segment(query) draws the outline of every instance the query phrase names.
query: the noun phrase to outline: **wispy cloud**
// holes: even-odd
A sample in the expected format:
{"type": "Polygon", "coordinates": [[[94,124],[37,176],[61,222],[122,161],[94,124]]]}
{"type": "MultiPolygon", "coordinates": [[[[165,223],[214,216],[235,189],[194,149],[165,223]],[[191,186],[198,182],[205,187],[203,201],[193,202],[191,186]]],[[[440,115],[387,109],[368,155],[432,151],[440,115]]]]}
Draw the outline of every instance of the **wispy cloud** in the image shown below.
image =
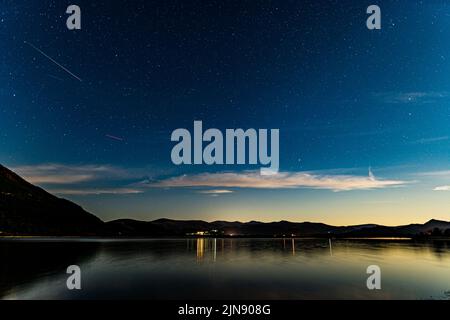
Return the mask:
{"type": "Polygon", "coordinates": [[[424,138],[416,140],[411,142],[411,144],[430,144],[445,141],[449,140],[450,138],[449,136],[440,136],[438,137],[424,138]]]}
{"type": "Polygon", "coordinates": [[[450,186],[439,186],[433,189],[435,191],[450,191],[450,186]]]}
{"type": "Polygon", "coordinates": [[[38,165],[13,166],[12,170],[17,173],[30,183],[42,186],[51,193],[58,195],[102,195],[113,194],[117,195],[122,194],[138,194],[144,191],[129,185],[129,180],[137,179],[139,177],[136,172],[113,166],[107,165],[77,165],[55,164],[40,164],[38,165]]]}
{"type": "Polygon", "coordinates": [[[445,98],[450,98],[450,92],[444,91],[415,91],[411,92],[394,92],[380,93],[376,93],[375,96],[381,100],[386,103],[398,104],[421,103],[427,104],[428,103],[433,103],[445,98]]]}
{"type": "Polygon", "coordinates": [[[80,183],[97,180],[112,179],[122,179],[129,178],[130,174],[124,169],[106,165],[83,165],[75,166],[60,164],[42,164],[38,165],[31,165],[14,167],[11,169],[31,183],[36,184],[71,184],[80,183]]]}
{"type": "Polygon", "coordinates": [[[214,196],[217,196],[225,194],[230,194],[234,192],[235,191],[230,190],[220,189],[215,189],[213,190],[203,190],[198,192],[198,193],[203,194],[214,196]]]}
{"type": "Polygon", "coordinates": [[[417,174],[420,176],[424,176],[437,177],[441,177],[445,178],[446,177],[450,177],[450,170],[439,170],[437,171],[422,172],[417,174]]]}
{"type": "MultiPolygon", "coordinates": [[[[261,189],[291,189],[298,188],[321,189],[336,191],[365,190],[402,186],[410,182],[407,181],[386,179],[377,179],[370,170],[368,176],[359,176],[337,170],[328,172],[280,172],[274,175],[262,176],[259,171],[203,173],[175,176],[159,179],[145,179],[125,169],[108,165],[83,165],[75,166],[60,164],[43,164],[31,166],[19,166],[12,169],[29,181],[34,184],[44,185],[50,192],[61,195],[93,195],[116,194],[138,194],[144,192],[146,188],[204,188],[197,193],[215,196],[233,193],[233,188],[261,189]],[[137,183],[132,181],[142,181],[137,183]]],[[[142,169],[136,171],[143,173],[142,169]]]]}
{"type": "Polygon", "coordinates": [[[54,189],[50,190],[53,194],[62,195],[105,195],[109,194],[113,195],[138,194],[143,193],[143,190],[128,188],[105,188],[101,189],[54,189]]]}
{"type": "Polygon", "coordinates": [[[241,173],[224,172],[220,173],[203,173],[173,177],[147,184],[148,187],[174,188],[181,187],[229,188],[279,189],[305,188],[316,189],[325,189],[335,191],[366,190],[400,186],[404,185],[409,182],[398,180],[386,180],[378,179],[372,174],[366,176],[344,175],[321,175],[299,172],[281,172],[275,175],[269,176],[263,176],[254,170],[241,173]]]}

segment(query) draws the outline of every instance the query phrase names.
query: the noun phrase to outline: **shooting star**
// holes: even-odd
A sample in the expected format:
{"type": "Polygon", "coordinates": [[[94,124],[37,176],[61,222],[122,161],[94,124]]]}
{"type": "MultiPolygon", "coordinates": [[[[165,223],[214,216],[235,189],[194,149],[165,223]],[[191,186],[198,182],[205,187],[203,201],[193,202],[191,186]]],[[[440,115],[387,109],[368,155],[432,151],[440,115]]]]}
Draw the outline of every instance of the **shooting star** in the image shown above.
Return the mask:
{"type": "Polygon", "coordinates": [[[26,41],[23,42],[28,45],[37,51],[42,55],[58,66],[70,75],[79,81],[82,82],[82,79],[63,66],[45,53],[41,50],[32,44],[26,41]]]}
{"type": "Polygon", "coordinates": [[[105,136],[108,138],[118,141],[119,141],[123,142],[124,140],[124,139],[119,137],[107,134],[105,136]]]}

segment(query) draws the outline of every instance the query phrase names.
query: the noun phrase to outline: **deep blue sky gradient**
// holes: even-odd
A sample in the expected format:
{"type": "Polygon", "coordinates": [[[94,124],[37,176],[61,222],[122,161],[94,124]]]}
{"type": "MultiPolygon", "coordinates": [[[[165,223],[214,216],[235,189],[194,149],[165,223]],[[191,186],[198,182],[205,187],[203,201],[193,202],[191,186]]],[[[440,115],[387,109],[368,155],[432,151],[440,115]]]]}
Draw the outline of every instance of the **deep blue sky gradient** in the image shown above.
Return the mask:
{"type": "MultiPolygon", "coordinates": [[[[217,197],[195,194],[188,190],[150,190],[138,195],[71,196],[106,220],[124,215],[149,220],[161,216],[208,219],[223,218],[275,220],[286,217],[297,221],[306,218],[333,222],[368,219],[355,213],[367,209],[364,204],[375,194],[377,203],[383,202],[386,214],[373,219],[385,223],[399,208],[387,205],[393,198],[412,197],[418,192],[424,195],[422,203],[435,202],[432,187],[450,184],[449,176],[428,184],[416,176],[424,172],[448,170],[450,146],[450,5],[442,1],[377,1],[382,10],[382,30],[370,31],[365,27],[366,9],[373,1],[185,1],[75,1],[82,8],[82,31],[68,31],[65,25],[67,1],[17,1],[3,0],[0,10],[0,162],[11,167],[52,163],[70,166],[107,165],[138,172],[125,181],[92,181],[76,188],[119,187],[147,178],[155,179],[190,173],[249,170],[252,166],[175,167],[170,160],[170,133],[180,126],[192,130],[193,120],[202,120],[205,128],[280,128],[280,170],[290,172],[347,169],[354,175],[366,175],[370,165],[377,176],[415,181],[400,190],[351,191],[337,194],[327,190],[244,190],[217,197]],[[84,80],[79,82],[24,42],[33,44],[84,80]],[[324,213],[336,207],[340,213],[324,213]]],[[[419,220],[429,216],[450,217],[448,202],[449,193],[440,193],[438,212],[414,212],[410,220],[419,220]]],[[[415,205],[406,203],[402,212],[415,205]]]]}

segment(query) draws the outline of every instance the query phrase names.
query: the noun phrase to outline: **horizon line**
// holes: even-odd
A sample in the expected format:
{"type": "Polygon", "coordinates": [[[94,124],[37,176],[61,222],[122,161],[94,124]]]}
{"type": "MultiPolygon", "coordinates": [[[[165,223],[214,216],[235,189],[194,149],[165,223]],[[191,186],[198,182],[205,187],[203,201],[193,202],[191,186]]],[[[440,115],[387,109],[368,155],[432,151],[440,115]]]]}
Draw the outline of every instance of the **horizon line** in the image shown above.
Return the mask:
{"type": "Polygon", "coordinates": [[[261,221],[255,220],[245,221],[233,220],[235,221],[221,220],[214,220],[192,219],[185,219],[163,218],[159,218],[152,220],[142,220],[131,218],[119,218],[105,221],[101,220],[105,223],[109,223],[114,221],[127,220],[131,220],[139,222],[144,222],[146,223],[151,222],[155,222],[159,220],[167,220],[181,222],[195,222],[193,221],[211,223],[219,222],[236,223],[240,223],[244,224],[253,222],[266,224],[273,223],[287,222],[290,223],[300,223],[323,224],[335,227],[347,227],[352,226],[371,225],[378,226],[397,227],[418,224],[425,224],[429,222],[434,221],[450,223],[450,221],[443,220],[431,218],[424,222],[411,222],[406,224],[394,225],[388,225],[376,223],[367,223],[351,224],[339,225],[329,224],[325,222],[301,221],[278,220],[278,221],[273,220],[269,221],[261,221]]]}

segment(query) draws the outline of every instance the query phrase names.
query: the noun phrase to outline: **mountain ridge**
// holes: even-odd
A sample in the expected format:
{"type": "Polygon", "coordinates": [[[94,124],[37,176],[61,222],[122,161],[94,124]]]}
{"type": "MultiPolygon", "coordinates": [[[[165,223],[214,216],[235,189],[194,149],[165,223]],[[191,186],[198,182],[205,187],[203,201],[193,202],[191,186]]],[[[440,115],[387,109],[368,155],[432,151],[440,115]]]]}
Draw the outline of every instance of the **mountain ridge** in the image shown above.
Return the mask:
{"type": "Polygon", "coordinates": [[[151,221],[143,221],[128,219],[119,219],[106,222],[107,227],[114,233],[121,236],[145,236],[151,234],[162,236],[209,235],[214,236],[294,236],[298,237],[307,236],[361,237],[409,237],[430,235],[438,229],[441,235],[450,235],[450,222],[443,221],[432,219],[424,224],[413,224],[398,226],[386,226],[375,224],[367,224],[344,226],[333,226],[322,223],[306,222],[291,222],[287,221],[269,222],[260,222],[256,221],[244,222],[236,222],[218,221],[208,222],[200,220],[177,220],[164,218],[151,221]]]}
{"type": "Polygon", "coordinates": [[[96,216],[86,211],[78,205],[66,199],[59,198],[28,182],[12,171],[1,165],[0,166],[0,232],[10,234],[20,234],[33,235],[37,234],[66,235],[83,235],[96,234],[97,230],[102,227],[104,223],[96,216]]]}
{"type": "Polygon", "coordinates": [[[43,189],[28,182],[12,171],[0,164],[0,235],[40,235],[63,236],[87,236],[124,237],[156,237],[196,235],[231,236],[294,236],[298,237],[307,236],[362,237],[398,237],[434,234],[450,236],[450,222],[435,219],[431,219],[423,224],[413,224],[398,226],[386,226],[375,224],[365,224],[345,226],[335,226],[317,222],[292,222],[284,220],[271,222],[251,221],[247,222],[218,220],[210,222],[199,220],[178,220],[162,218],[151,221],[142,221],[124,218],[105,222],[71,201],[54,196],[43,189]]]}

